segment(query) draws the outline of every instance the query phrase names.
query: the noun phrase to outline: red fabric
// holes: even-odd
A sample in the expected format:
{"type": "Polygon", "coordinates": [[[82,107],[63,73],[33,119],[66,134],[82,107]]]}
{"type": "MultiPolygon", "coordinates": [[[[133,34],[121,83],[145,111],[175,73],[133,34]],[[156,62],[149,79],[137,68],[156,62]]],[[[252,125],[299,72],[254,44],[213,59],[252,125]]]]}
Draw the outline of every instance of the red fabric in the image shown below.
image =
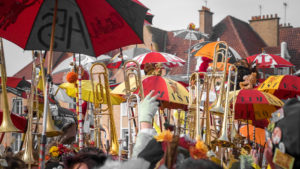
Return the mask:
{"type": "Polygon", "coordinates": [[[123,21],[119,13],[109,5],[106,1],[92,0],[87,1],[85,0],[75,0],[80,8],[82,13],[88,30],[90,34],[94,34],[94,36],[90,36],[92,43],[96,56],[98,56],[111,50],[119,48],[121,46],[127,46],[130,44],[138,44],[143,42],[130,27],[127,23],[123,21]],[[95,32],[95,23],[106,23],[106,25],[100,25],[104,27],[99,28],[99,32],[95,32]],[[110,29],[106,29],[105,30],[105,26],[110,26],[110,29]],[[100,6],[102,10],[98,10],[100,6]],[[115,23],[107,23],[110,21],[115,23]],[[115,24],[113,25],[107,25],[109,24],[115,24]],[[98,17],[101,16],[101,18],[98,17]]]}
{"type": "MultiPolygon", "coordinates": [[[[10,114],[11,118],[11,119],[13,123],[16,127],[17,128],[20,130],[21,130],[22,133],[25,133],[26,132],[27,120],[23,117],[21,117],[12,113],[10,114]]],[[[0,124],[2,124],[3,113],[4,112],[0,111],[0,124]]]]}
{"type": "Polygon", "coordinates": [[[296,76],[290,75],[285,75],[281,81],[278,89],[272,94],[281,99],[295,98],[297,95],[300,95],[300,78],[296,76]]]}
{"type": "Polygon", "coordinates": [[[255,62],[258,68],[268,68],[277,67],[275,68],[284,67],[290,67],[295,66],[289,62],[281,57],[281,56],[269,54],[261,53],[262,54],[258,54],[251,56],[247,57],[248,64],[249,63],[255,62]]]}
{"type": "Polygon", "coordinates": [[[209,64],[212,60],[206,57],[201,57],[202,61],[203,61],[200,65],[198,71],[199,72],[207,72],[207,68],[209,67],[209,64]]]}
{"type": "Polygon", "coordinates": [[[13,42],[19,46],[24,49],[25,47],[32,28],[34,24],[33,24],[36,16],[42,3],[41,1],[34,1],[30,0],[30,2],[26,1],[25,2],[20,0],[1,0],[1,4],[2,6],[0,12],[0,23],[2,23],[4,19],[1,18],[4,18],[8,20],[14,20],[14,23],[7,23],[9,24],[6,30],[4,26],[0,27],[0,36],[4,38],[13,42]]]}
{"type": "Polygon", "coordinates": [[[252,125],[258,128],[262,128],[263,129],[268,126],[269,122],[267,119],[263,119],[265,120],[256,120],[252,121],[252,125]]]}
{"type": "Polygon", "coordinates": [[[252,121],[256,120],[255,115],[254,104],[259,104],[264,105],[264,110],[266,111],[271,107],[273,107],[268,101],[262,93],[262,92],[255,89],[243,89],[239,91],[239,92],[236,99],[235,110],[236,111],[235,115],[235,119],[239,119],[252,120],[252,121]]]}
{"type": "Polygon", "coordinates": [[[112,69],[117,69],[121,66],[122,62],[123,61],[117,61],[119,62],[115,62],[107,64],[107,68],[112,69]]]}
{"type": "MultiPolygon", "coordinates": [[[[6,85],[9,87],[14,88],[16,88],[21,80],[23,79],[21,78],[11,77],[7,77],[6,85]]],[[[0,82],[1,84],[1,80],[2,80],[0,76],[0,82]]]]}
{"type": "Polygon", "coordinates": [[[84,69],[84,73],[82,77],[82,80],[89,80],[89,73],[85,70],[84,69]]]}
{"type": "Polygon", "coordinates": [[[164,56],[158,52],[152,52],[148,53],[145,57],[142,62],[142,64],[151,63],[158,63],[160,62],[164,63],[168,62],[164,56]]]}
{"type": "MultiPolygon", "coordinates": [[[[168,89],[166,85],[165,80],[160,76],[150,76],[142,81],[144,92],[144,96],[146,97],[153,89],[154,91],[153,96],[156,96],[154,95],[158,94],[160,95],[156,98],[159,100],[165,101],[169,101],[168,89]]],[[[135,92],[138,93],[138,92],[139,91],[135,92]]]]}

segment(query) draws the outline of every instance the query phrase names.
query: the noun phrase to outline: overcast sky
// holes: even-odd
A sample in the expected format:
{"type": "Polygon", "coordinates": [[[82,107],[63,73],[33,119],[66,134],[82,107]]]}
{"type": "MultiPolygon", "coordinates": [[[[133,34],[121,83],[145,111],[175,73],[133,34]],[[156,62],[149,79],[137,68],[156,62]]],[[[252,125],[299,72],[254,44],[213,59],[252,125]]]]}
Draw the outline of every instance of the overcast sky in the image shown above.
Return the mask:
{"type": "MultiPolygon", "coordinates": [[[[262,7],[262,15],[268,15],[277,13],[280,18],[280,23],[284,23],[284,8],[283,3],[286,1],[288,5],[286,14],[287,22],[291,23],[293,27],[300,27],[300,0],[207,0],[207,6],[214,13],[213,18],[213,24],[216,24],[228,15],[230,15],[247,22],[253,16],[260,15],[259,8],[260,3],[262,7]]],[[[199,15],[198,11],[205,4],[205,0],[139,0],[143,3],[150,9],[150,13],[154,14],[153,26],[166,30],[177,30],[186,28],[189,23],[193,22],[198,28],[199,24],[199,15]]],[[[5,41],[4,44],[6,63],[8,76],[12,76],[14,74],[31,61],[31,52],[25,52],[20,48],[9,42],[5,41]]]]}

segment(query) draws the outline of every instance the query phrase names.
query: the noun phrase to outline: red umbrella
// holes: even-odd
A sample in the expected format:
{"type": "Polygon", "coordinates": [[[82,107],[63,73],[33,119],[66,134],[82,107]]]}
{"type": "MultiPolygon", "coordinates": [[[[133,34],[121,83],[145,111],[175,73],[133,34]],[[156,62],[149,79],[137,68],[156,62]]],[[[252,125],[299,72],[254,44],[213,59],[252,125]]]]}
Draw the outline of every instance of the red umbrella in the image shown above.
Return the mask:
{"type": "MultiPolygon", "coordinates": [[[[146,63],[162,63],[166,66],[168,67],[172,67],[183,66],[183,65],[185,62],[186,61],[174,55],[162,52],[150,52],[148,53],[142,54],[132,59],[135,60],[140,64],[142,69],[146,63]]],[[[128,66],[131,66],[131,64],[128,64],[128,66]]]]}
{"type": "MultiPolygon", "coordinates": [[[[244,89],[240,90],[235,93],[236,97],[236,101],[234,105],[235,107],[235,119],[236,119],[253,120],[251,121],[266,119],[271,117],[271,114],[281,107],[283,106],[283,102],[279,99],[273,95],[268,93],[262,92],[255,89],[244,89]]],[[[229,95],[232,99],[233,95],[233,94],[229,95]]]]}
{"type": "Polygon", "coordinates": [[[281,99],[284,99],[293,98],[300,94],[300,78],[296,76],[290,75],[279,75],[277,76],[271,76],[262,83],[261,83],[257,89],[261,91],[263,91],[272,94],[281,99]]]}
{"type": "MultiPolygon", "coordinates": [[[[79,53],[85,54],[93,56],[98,56],[111,50],[132,44],[136,44],[143,43],[143,25],[147,9],[140,5],[129,0],[80,0],[68,1],[60,0],[58,3],[57,20],[55,33],[54,50],[59,51],[79,53]]],[[[8,40],[13,42],[24,49],[45,50],[49,50],[49,46],[51,31],[51,27],[53,15],[53,11],[55,4],[55,0],[2,0],[0,7],[0,36],[8,40]]]]}
{"type": "Polygon", "coordinates": [[[247,61],[250,63],[252,63],[256,64],[257,68],[275,68],[286,67],[290,67],[295,66],[289,62],[288,61],[284,59],[280,56],[269,54],[262,52],[264,53],[254,55],[252,56],[247,57],[247,61]]]}

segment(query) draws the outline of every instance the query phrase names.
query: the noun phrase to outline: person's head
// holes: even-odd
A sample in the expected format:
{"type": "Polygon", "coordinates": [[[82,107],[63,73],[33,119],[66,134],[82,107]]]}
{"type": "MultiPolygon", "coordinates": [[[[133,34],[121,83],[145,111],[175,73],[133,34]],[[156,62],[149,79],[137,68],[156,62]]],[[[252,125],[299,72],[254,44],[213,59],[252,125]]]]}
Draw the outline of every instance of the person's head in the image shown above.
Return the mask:
{"type": "Polygon", "coordinates": [[[175,168],[178,169],[220,169],[222,168],[215,163],[209,160],[202,159],[196,160],[192,158],[188,158],[186,159],[177,167],[175,168]]]}
{"type": "Polygon", "coordinates": [[[107,158],[105,155],[106,154],[97,154],[94,152],[88,153],[90,152],[82,152],[84,153],[79,153],[76,155],[71,157],[67,157],[64,161],[64,167],[67,169],[93,169],[94,167],[98,167],[102,166],[105,162],[107,158]]]}

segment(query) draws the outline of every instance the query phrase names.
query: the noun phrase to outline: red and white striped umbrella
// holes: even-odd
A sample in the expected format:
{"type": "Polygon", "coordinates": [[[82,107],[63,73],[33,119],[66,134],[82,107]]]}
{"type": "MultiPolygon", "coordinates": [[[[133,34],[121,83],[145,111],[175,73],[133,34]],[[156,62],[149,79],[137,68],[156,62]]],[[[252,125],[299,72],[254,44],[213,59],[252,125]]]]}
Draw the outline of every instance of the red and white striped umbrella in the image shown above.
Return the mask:
{"type": "MultiPolygon", "coordinates": [[[[174,55],[162,52],[150,52],[148,53],[142,54],[132,59],[136,61],[141,65],[141,69],[147,63],[162,63],[166,66],[168,67],[172,67],[183,66],[183,65],[185,62],[186,61],[174,55]]],[[[129,64],[128,66],[130,66],[129,64]]]]}
{"type": "Polygon", "coordinates": [[[247,57],[247,61],[250,63],[254,63],[259,68],[275,68],[286,67],[290,67],[295,66],[288,61],[282,58],[281,56],[269,54],[263,52],[263,53],[247,57]]]}

